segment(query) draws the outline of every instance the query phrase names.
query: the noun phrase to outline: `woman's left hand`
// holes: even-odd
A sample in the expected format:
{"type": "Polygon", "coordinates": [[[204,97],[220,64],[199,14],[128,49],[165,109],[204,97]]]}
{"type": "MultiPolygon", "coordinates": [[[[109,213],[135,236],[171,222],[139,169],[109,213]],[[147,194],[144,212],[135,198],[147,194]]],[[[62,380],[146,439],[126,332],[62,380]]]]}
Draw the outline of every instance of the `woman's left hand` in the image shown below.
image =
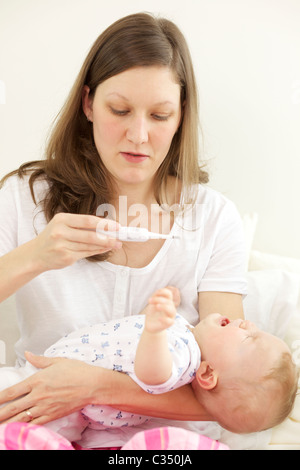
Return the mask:
{"type": "Polygon", "coordinates": [[[91,393],[95,389],[97,374],[93,373],[97,368],[86,364],[80,361],[61,358],[49,358],[41,356],[36,356],[31,353],[26,353],[26,358],[29,362],[40,370],[36,373],[25,380],[0,392],[0,405],[7,404],[0,409],[0,423],[14,422],[18,421],[23,422],[30,422],[41,425],[67,415],[82,408],[93,401],[91,393]]]}

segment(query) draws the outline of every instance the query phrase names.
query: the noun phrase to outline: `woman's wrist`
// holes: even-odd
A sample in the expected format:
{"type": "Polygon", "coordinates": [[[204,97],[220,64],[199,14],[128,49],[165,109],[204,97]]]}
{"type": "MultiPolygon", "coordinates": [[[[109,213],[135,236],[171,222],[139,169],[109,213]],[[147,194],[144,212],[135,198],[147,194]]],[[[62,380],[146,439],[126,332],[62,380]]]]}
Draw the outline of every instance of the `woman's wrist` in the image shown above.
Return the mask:
{"type": "Polygon", "coordinates": [[[22,253],[24,270],[25,268],[27,275],[32,278],[36,277],[41,274],[48,269],[43,265],[41,257],[38,253],[36,247],[36,239],[34,239],[19,247],[22,253]]]}

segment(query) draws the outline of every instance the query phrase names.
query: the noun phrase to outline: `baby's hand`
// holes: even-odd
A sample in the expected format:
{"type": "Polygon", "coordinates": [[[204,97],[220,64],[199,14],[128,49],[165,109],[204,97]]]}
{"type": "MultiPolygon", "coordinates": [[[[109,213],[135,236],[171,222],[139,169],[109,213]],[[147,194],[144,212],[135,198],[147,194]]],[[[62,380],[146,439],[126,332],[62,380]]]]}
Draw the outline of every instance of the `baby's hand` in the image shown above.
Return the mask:
{"type": "Polygon", "coordinates": [[[146,309],[146,313],[145,328],[148,332],[152,333],[156,333],[164,330],[170,327],[174,322],[176,314],[176,309],[175,304],[173,298],[173,294],[171,290],[167,288],[165,288],[156,291],[153,296],[149,300],[149,304],[146,309]]]}

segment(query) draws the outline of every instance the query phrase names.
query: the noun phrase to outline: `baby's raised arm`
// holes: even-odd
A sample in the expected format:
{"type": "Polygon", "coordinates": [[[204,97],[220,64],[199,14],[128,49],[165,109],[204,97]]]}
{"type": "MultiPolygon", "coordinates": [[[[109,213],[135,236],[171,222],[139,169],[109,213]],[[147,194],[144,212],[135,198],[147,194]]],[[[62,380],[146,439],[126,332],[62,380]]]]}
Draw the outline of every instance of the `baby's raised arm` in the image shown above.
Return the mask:
{"type": "Polygon", "coordinates": [[[165,382],[171,377],[173,361],[171,353],[168,348],[167,335],[166,329],[173,325],[176,314],[176,308],[174,300],[178,303],[179,294],[177,290],[166,288],[155,291],[153,296],[149,299],[149,303],[144,312],[146,316],[144,329],[142,333],[136,353],[135,364],[135,373],[139,380],[149,385],[157,385],[165,382]]]}

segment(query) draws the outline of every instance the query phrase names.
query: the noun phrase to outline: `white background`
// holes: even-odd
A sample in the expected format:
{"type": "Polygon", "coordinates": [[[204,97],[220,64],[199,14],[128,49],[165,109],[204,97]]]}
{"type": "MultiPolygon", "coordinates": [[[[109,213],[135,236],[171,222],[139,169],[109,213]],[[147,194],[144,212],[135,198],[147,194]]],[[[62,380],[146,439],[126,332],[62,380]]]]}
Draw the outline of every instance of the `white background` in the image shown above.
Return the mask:
{"type": "Polygon", "coordinates": [[[141,11],[147,11],[165,16],[177,23],[187,38],[193,58],[198,82],[201,107],[201,121],[204,134],[203,156],[207,160],[211,178],[210,185],[235,201],[242,215],[247,212],[258,212],[259,219],[254,245],[257,250],[300,258],[300,0],[35,0],[0,0],[0,176],[29,160],[42,158],[44,145],[51,123],[59,111],[92,44],[101,32],[114,21],[125,15],[141,11]]]}

